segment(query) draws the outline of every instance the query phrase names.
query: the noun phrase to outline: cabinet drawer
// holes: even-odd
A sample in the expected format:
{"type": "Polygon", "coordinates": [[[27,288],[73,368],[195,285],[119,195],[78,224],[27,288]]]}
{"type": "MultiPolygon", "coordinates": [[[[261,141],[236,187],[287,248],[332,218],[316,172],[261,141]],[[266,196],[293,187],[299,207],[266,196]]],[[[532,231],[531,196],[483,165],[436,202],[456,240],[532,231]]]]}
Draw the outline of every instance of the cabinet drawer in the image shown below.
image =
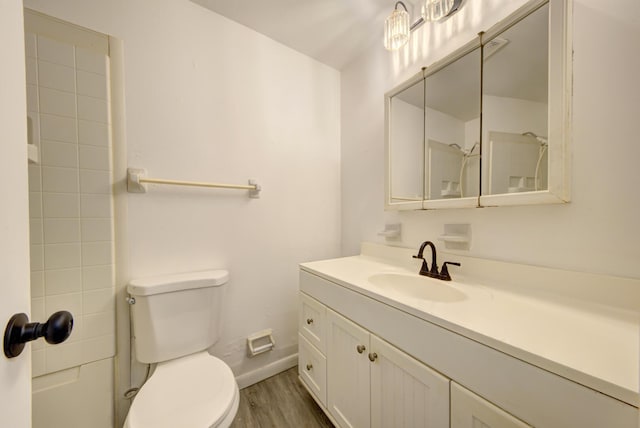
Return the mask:
{"type": "Polygon", "coordinates": [[[531,428],[531,426],[523,422],[463,387],[451,381],[451,428],[473,428],[477,427],[498,428],[531,428]]]}
{"type": "Polygon", "coordinates": [[[327,393],[326,388],[326,357],[318,351],[302,334],[299,334],[298,372],[300,377],[309,389],[324,406],[326,406],[327,393]]]}
{"type": "Polygon", "coordinates": [[[300,293],[299,329],[299,332],[314,346],[323,353],[326,353],[326,307],[316,300],[303,293],[300,293]]]}

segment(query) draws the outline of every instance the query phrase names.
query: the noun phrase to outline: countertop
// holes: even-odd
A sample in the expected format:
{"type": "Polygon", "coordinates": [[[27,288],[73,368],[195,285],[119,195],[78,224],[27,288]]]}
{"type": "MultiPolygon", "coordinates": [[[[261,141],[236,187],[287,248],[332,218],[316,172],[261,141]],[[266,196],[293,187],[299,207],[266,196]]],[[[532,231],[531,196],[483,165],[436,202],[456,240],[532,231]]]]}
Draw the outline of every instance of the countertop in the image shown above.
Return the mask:
{"type": "MultiPolygon", "coordinates": [[[[482,261],[463,258],[472,267],[466,271],[450,269],[453,281],[445,282],[418,276],[415,262],[398,263],[410,254],[410,249],[391,249],[392,255],[388,260],[379,256],[389,250],[363,246],[363,255],[303,263],[301,269],[483,344],[634,406],[639,407],[640,314],[628,307],[618,307],[587,299],[565,293],[554,295],[548,283],[538,291],[533,287],[504,287],[504,280],[518,273],[519,265],[492,262],[492,268],[503,281],[499,286],[492,286],[486,277],[480,280],[473,277],[473,266],[482,266],[482,261]],[[463,300],[448,302],[437,302],[409,296],[389,287],[378,286],[369,281],[370,275],[383,273],[414,275],[425,279],[425,286],[442,286],[455,288],[467,296],[463,300]],[[499,267],[505,265],[502,275],[499,267]]],[[[622,288],[631,289],[640,288],[640,281],[590,275],[558,271],[558,276],[569,282],[623,284],[622,288]]],[[[543,269],[544,277],[553,278],[553,270],[526,266],[520,274],[536,277],[536,269],[543,269]]]]}

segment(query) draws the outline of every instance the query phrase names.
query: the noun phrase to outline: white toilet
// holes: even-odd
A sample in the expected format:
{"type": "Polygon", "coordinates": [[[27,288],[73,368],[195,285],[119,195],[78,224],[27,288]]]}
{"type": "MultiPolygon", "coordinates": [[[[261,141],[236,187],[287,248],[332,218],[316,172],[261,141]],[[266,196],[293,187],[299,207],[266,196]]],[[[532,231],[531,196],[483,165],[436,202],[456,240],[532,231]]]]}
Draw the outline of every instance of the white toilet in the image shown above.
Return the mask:
{"type": "Polygon", "coordinates": [[[137,360],[143,363],[158,363],[154,372],[135,397],[123,428],[192,428],[229,427],[238,409],[239,397],[238,387],[231,369],[222,361],[208,353],[207,349],[215,343],[219,336],[222,287],[228,280],[228,272],[223,269],[149,278],[131,281],[127,288],[131,298],[131,313],[134,336],[133,341],[137,360]]]}

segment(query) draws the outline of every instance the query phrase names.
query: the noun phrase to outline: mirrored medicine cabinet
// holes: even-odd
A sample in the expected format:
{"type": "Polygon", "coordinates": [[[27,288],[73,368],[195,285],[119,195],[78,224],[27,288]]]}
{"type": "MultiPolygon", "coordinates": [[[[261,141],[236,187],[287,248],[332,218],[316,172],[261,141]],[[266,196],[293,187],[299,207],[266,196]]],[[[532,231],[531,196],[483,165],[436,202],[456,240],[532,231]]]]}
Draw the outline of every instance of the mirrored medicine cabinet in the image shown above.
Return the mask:
{"type": "Polygon", "coordinates": [[[430,66],[385,94],[385,127],[386,169],[385,208],[393,210],[454,208],[555,203],[569,202],[569,174],[571,47],[569,26],[570,0],[534,0],[448,56],[430,66]]]}

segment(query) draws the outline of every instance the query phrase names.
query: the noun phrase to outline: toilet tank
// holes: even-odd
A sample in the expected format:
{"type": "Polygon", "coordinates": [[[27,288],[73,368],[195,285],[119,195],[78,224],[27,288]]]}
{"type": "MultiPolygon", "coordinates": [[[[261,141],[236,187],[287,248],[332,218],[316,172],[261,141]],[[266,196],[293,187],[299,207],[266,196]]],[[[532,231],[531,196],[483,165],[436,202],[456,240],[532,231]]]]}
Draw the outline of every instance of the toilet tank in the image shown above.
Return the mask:
{"type": "Polygon", "coordinates": [[[134,280],[127,285],[128,292],[136,301],[130,305],[133,334],[133,341],[137,360],[143,363],[156,363],[180,357],[205,350],[214,344],[219,336],[222,287],[228,280],[228,272],[224,270],[207,271],[152,277],[134,280]]]}

